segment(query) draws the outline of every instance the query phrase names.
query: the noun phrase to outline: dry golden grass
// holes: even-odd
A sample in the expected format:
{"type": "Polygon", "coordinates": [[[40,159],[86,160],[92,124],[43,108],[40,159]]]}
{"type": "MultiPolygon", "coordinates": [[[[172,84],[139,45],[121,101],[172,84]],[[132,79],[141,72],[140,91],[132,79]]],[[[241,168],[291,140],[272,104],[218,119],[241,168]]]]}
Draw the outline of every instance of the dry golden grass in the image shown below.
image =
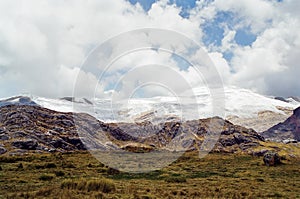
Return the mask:
{"type": "Polygon", "coordinates": [[[262,142],[261,141],[260,146],[257,147],[253,150],[258,151],[264,149],[265,149],[278,152],[279,155],[289,159],[290,158],[300,158],[300,145],[297,143],[292,143],[288,144],[271,142],[262,142]]]}
{"type": "Polygon", "coordinates": [[[171,165],[161,170],[145,173],[136,174],[120,172],[116,172],[99,162],[88,153],[60,154],[39,154],[17,157],[12,157],[0,156],[0,165],[2,169],[0,172],[0,198],[75,198],[144,198],[235,198],[300,198],[300,159],[292,158],[284,161],[282,165],[275,167],[270,167],[264,166],[261,157],[253,157],[248,155],[226,154],[211,154],[200,160],[197,153],[193,152],[188,152],[171,165]]]}

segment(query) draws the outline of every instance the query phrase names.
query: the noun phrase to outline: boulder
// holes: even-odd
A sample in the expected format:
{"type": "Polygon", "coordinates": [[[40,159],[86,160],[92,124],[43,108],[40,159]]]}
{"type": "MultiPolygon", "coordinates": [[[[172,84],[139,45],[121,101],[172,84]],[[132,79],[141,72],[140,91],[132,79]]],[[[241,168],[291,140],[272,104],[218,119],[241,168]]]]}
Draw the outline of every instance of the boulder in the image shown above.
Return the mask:
{"type": "Polygon", "coordinates": [[[234,135],[233,135],[237,144],[246,143],[250,143],[252,140],[251,139],[246,137],[243,135],[239,133],[234,133],[234,135]]]}
{"type": "Polygon", "coordinates": [[[0,134],[2,134],[6,132],[5,128],[4,127],[0,127],[0,134]]]}
{"type": "Polygon", "coordinates": [[[264,154],[263,160],[265,164],[265,165],[270,166],[275,166],[280,164],[281,163],[280,159],[280,155],[279,157],[278,153],[274,152],[268,152],[264,154]]]}
{"type": "Polygon", "coordinates": [[[227,137],[229,138],[226,137],[224,138],[220,138],[219,142],[225,147],[228,146],[232,146],[236,144],[236,140],[233,138],[227,137]]]}
{"type": "Polygon", "coordinates": [[[12,142],[12,146],[13,146],[20,149],[31,150],[35,150],[37,148],[38,144],[39,143],[35,140],[29,139],[25,140],[19,140],[12,142]]]}
{"type": "Polygon", "coordinates": [[[286,139],[282,141],[284,144],[297,143],[297,140],[293,139],[286,139]]]}
{"type": "Polygon", "coordinates": [[[74,146],[79,150],[86,150],[86,148],[84,144],[82,142],[80,138],[76,137],[66,137],[62,139],[65,139],[63,140],[70,144],[74,146]]]}
{"type": "Polygon", "coordinates": [[[9,139],[10,137],[6,135],[0,135],[0,141],[10,140],[9,139]]]}
{"type": "Polygon", "coordinates": [[[4,147],[0,147],[0,155],[1,155],[7,152],[7,151],[4,147]]]}

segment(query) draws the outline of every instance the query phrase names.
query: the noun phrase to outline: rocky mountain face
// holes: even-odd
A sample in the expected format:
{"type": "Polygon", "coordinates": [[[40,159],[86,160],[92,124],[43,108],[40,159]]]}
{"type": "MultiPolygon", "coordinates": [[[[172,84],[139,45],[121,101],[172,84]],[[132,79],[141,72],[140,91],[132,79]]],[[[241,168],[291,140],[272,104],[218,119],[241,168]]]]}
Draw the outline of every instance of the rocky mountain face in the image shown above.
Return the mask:
{"type": "Polygon", "coordinates": [[[46,152],[63,151],[84,150],[85,148],[80,139],[77,132],[77,128],[74,122],[74,118],[78,118],[81,123],[80,130],[88,132],[91,131],[102,131],[104,124],[86,114],[82,114],[62,113],[43,108],[38,106],[18,105],[9,105],[0,108],[0,140],[2,153],[9,150],[12,153],[20,153],[28,151],[46,152]]]}
{"type": "Polygon", "coordinates": [[[216,139],[215,151],[235,152],[240,151],[246,151],[252,147],[258,146],[264,139],[257,133],[254,130],[235,125],[218,117],[182,122],[171,121],[158,124],[152,124],[151,122],[131,123],[104,123],[87,114],[81,113],[64,113],[55,111],[38,106],[22,105],[7,105],[0,108],[0,154],[20,154],[30,152],[53,152],[58,151],[62,152],[91,149],[96,150],[126,150],[136,152],[145,152],[153,150],[169,150],[173,151],[184,150],[196,150],[200,148],[207,138],[207,135],[214,135],[211,139],[216,139]],[[219,134],[215,133],[219,130],[219,134]]]}
{"type": "Polygon", "coordinates": [[[251,128],[260,133],[265,131],[277,124],[284,121],[290,116],[291,116],[293,112],[293,108],[283,107],[277,107],[278,110],[282,111],[282,113],[279,113],[271,111],[261,111],[254,117],[241,118],[236,116],[228,116],[226,119],[233,123],[237,125],[243,126],[247,128],[251,128]]]}
{"type": "Polygon", "coordinates": [[[278,124],[263,132],[262,134],[266,139],[277,142],[282,142],[286,143],[287,142],[299,142],[300,140],[300,107],[296,109],[295,109],[290,117],[283,122],[278,124]]]}

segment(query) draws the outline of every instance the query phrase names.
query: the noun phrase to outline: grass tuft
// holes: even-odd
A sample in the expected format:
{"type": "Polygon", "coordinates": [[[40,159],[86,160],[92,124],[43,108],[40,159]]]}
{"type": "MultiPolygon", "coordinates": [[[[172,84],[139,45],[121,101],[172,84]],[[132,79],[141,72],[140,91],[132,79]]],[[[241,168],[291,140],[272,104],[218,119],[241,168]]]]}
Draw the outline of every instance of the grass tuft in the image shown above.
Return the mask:
{"type": "Polygon", "coordinates": [[[61,189],[72,189],[86,191],[90,192],[95,191],[99,191],[103,193],[108,193],[112,192],[116,189],[115,186],[115,185],[111,180],[102,178],[104,179],[98,179],[88,180],[80,179],[76,180],[68,179],[64,180],[61,184],[61,189]]]}

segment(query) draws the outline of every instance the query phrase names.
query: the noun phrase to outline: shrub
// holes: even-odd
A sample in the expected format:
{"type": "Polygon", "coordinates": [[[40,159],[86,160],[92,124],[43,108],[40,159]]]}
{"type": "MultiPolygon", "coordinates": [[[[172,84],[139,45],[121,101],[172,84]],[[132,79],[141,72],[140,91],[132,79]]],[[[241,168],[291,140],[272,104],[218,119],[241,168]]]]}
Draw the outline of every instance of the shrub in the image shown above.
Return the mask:
{"type": "Polygon", "coordinates": [[[55,176],[51,175],[44,174],[40,176],[39,179],[39,180],[48,181],[53,179],[54,177],[55,176]]]}
{"type": "Polygon", "coordinates": [[[47,163],[46,165],[45,163],[45,168],[56,168],[57,167],[55,163],[47,163]]]}
{"type": "Polygon", "coordinates": [[[64,176],[66,174],[62,171],[55,171],[55,175],[58,177],[64,176]]]}
{"type": "Polygon", "coordinates": [[[22,163],[19,163],[17,168],[19,169],[23,169],[24,167],[22,163]]]}

